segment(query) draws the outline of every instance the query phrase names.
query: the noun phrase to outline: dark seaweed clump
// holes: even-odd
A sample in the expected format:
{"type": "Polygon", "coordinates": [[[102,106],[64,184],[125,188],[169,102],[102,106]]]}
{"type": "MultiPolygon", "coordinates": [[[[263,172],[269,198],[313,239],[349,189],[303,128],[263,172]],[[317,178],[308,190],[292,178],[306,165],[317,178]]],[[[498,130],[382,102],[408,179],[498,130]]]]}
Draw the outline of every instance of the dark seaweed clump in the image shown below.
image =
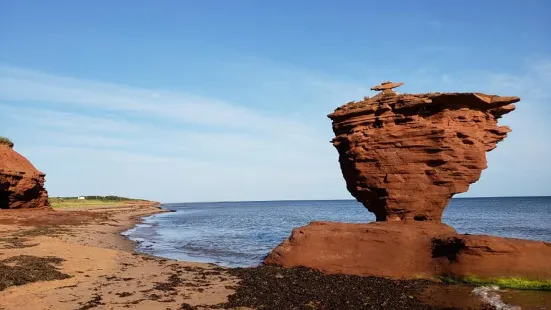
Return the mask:
{"type": "Polygon", "coordinates": [[[56,257],[41,257],[24,255],[20,255],[5,259],[0,261],[0,291],[1,291],[11,286],[17,286],[29,283],[41,281],[61,280],[62,279],[70,278],[70,276],[59,271],[55,266],[61,263],[63,259],[56,257]]]}
{"type": "Polygon", "coordinates": [[[242,307],[249,307],[257,309],[272,309],[276,310],[291,309],[429,309],[436,309],[423,304],[417,297],[430,282],[425,280],[393,280],[377,277],[365,277],[346,275],[325,275],[321,272],[305,268],[295,268],[289,269],[267,266],[261,266],[254,268],[242,268],[230,269],[229,272],[242,280],[237,287],[235,294],[229,296],[229,300],[223,307],[233,308],[242,307]]]}
{"type": "Polygon", "coordinates": [[[78,308],[78,310],[87,310],[98,307],[102,305],[106,305],[102,302],[102,298],[101,296],[96,294],[96,295],[93,296],[92,299],[85,303],[82,307],[78,308]]]}
{"type": "Polygon", "coordinates": [[[59,236],[68,233],[67,229],[56,227],[40,226],[42,227],[36,227],[32,229],[23,230],[12,234],[8,237],[0,237],[0,249],[10,249],[32,247],[38,245],[38,243],[28,243],[30,237],[43,236],[43,235],[50,236],[59,236]]]}

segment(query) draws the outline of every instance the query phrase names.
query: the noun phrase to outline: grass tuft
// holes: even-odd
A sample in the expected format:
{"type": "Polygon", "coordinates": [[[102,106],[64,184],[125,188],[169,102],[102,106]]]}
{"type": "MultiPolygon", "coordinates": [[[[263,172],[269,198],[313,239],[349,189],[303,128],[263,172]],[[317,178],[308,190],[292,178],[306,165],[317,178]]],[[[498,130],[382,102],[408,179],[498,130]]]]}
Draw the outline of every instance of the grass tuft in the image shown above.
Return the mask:
{"type": "Polygon", "coordinates": [[[14,144],[9,138],[2,136],[0,136],[0,145],[6,145],[10,147],[11,148],[13,148],[14,144]]]}
{"type": "Polygon", "coordinates": [[[455,283],[477,285],[496,285],[502,288],[507,288],[523,290],[534,290],[551,291],[551,279],[542,281],[538,280],[532,280],[524,279],[516,277],[506,278],[489,278],[485,279],[477,277],[471,276],[464,277],[448,276],[441,276],[440,279],[446,283],[455,283]]]}

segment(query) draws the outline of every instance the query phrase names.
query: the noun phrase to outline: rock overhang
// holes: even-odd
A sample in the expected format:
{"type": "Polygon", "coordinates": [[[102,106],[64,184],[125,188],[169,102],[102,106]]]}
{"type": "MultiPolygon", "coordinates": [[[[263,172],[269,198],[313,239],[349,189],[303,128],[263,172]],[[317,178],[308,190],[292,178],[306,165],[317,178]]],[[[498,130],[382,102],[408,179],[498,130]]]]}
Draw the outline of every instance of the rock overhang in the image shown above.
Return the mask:
{"type": "Polygon", "coordinates": [[[49,208],[48,194],[45,188],[45,174],[35,168],[29,160],[14,150],[13,145],[0,144],[0,178],[0,209],[15,209],[38,208],[49,208]]]}
{"type": "Polygon", "coordinates": [[[347,103],[328,115],[333,122],[335,137],[332,142],[338,151],[341,168],[348,189],[354,197],[375,214],[378,221],[393,220],[440,221],[444,209],[453,195],[467,191],[470,185],[478,180],[482,170],[487,167],[485,153],[494,149],[512,129],[506,126],[498,126],[497,121],[501,116],[514,110],[519,97],[490,95],[478,92],[460,93],[397,94],[392,89],[403,84],[386,82],[372,88],[381,92],[373,97],[347,103]]]}

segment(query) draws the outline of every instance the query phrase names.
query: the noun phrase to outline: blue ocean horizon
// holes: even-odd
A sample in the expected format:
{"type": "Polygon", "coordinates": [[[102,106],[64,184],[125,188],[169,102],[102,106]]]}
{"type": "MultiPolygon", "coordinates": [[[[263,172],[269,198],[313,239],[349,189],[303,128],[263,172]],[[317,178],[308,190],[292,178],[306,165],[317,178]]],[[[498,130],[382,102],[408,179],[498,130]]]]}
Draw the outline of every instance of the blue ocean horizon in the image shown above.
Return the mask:
{"type": "MultiPolygon", "coordinates": [[[[136,251],[172,259],[209,263],[232,267],[246,267],[258,265],[271,250],[289,236],[293,228],[306,225],[312,221],[331,221],[357,223],[375,222],[375,216],[355,200],[295,200],[164,203],[161,207],[174,212],[160,213],[143,219],[142,223],[123,233],[137,244],[136,251]]],[[[443,214],[443,222],[455,228],[458,233],[495,235],[495,236],[551,242],[551,196],[535,196],[533,197],[465,197],[453,198],[443,214]]]]}

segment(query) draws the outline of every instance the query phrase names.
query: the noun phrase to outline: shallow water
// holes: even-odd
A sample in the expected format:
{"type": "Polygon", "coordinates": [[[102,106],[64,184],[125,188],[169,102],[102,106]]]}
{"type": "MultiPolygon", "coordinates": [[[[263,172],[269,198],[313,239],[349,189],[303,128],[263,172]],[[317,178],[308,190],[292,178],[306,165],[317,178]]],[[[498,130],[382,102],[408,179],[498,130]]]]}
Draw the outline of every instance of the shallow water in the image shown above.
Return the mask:
{"type": "MultiPolygon", "coordinates": [[[[337,201],[291,201],[192,203],[166,204],[162,207],[176,211],[156,215],[146,218],[143,223],[125,233],[131,239],[139,243],[137,251],[169,258],[181,260],[214,263],[230,267],[258,265],[268,253],[288,236],[293,228],[305,225],[314,220],[353,222],[367,222],[374,221],[375,217],[356,201],[348,200],[337,201]]],[[[551,197],[515,197],[511,198],[471,198],[453,199],[444,214],[444,222],[454,227],[459,233],[486,234],[517,238],[540,240],[551,242],[551,197]]]]}
{"type": "Polygon", "coordinates": [[[428,305],[440,308],[467,309],[479,309],[484,308],[484,305],[490,305],[497,310],[551,310],[551,292],[546,291],[500,289],[493,286],[472,287],[467,285],[451,285],[447,286],[435,285],[428,285],[420,296],[421,301],[428,305]],[[478,298],[471,298],[474,296],[478,298]]]}

